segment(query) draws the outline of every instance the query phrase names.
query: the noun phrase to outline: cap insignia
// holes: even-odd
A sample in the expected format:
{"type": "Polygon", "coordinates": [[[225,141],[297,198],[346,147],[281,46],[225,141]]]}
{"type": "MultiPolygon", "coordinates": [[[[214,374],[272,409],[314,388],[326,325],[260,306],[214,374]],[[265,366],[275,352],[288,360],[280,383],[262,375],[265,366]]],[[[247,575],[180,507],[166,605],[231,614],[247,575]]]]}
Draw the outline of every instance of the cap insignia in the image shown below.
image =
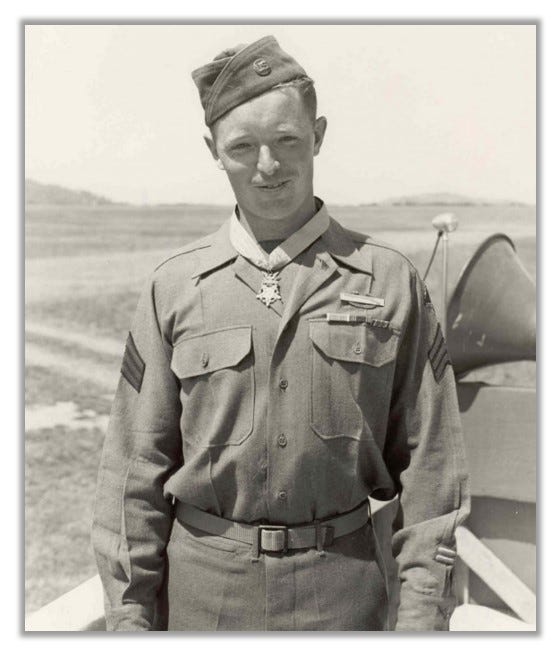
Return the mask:
{"type": "Polygon", "coordinates": [[[252,65],[255,72],[260,76],[268,76],[271,72],[271,67],[268,62],[265,58],[259,58],[254,61],[252,65]]]}

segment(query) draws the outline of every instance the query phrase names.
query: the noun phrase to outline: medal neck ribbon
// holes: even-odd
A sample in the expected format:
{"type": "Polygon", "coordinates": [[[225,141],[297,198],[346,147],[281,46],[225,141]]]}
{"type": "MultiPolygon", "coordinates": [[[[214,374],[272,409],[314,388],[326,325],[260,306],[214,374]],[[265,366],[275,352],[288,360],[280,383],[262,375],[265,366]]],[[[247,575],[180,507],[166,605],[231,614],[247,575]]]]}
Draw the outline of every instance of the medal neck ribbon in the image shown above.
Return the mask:
{"type": "Polygon", "coordinates": [[[267,254],[240,222],[237,215],[237,209],[233,211],[230,220],[230,228],[229,232],[231,243],[241,256],[249,260],[258,267],[269,272],[279,270],[290,262],[310,245],[328,229],[330,220],[326,207],[321,201],[317,200],[320,206],[318,210],[312,218],[274,249],[271,253],[267,254]]]}

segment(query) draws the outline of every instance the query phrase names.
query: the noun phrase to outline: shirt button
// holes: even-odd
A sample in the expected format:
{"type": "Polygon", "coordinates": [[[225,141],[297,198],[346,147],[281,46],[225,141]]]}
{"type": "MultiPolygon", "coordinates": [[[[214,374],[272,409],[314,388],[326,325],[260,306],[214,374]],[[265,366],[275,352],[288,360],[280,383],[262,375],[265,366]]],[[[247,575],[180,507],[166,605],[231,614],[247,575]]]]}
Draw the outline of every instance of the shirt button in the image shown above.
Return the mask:
{"type": "Polygon", "coordinates": [[[287,496],[287,492],[284,490],[282,490],[278,492],[278,499],[284,501],[282,500],[286,500],[287,496]]]}
{"type": "Polygon", "coordinates": [[[359,354],[362,353],[362,348],[360,344],[358,343],[357,343],[353,346],[353,350],[355,354],[359,354]]]}
{"type": "Polygon", "coordinates": [[[201,357],[201,361],[202,367],[207,367],[209,362],[209,356],[207,352],[203,352],[201,357]]]}
{"type": "Polygon", "coordinates": [[[285,379],[281,379],[279,383],[279,387],[283,390],[285,390],[288,386],[288,381],[285,379]]]}
{"type": "Polygon", "coordinates": [[[277,442],[280,447],[285,447],[287,444],[287,439],[285,435],[283,433],[278,436],[277,442]]]}

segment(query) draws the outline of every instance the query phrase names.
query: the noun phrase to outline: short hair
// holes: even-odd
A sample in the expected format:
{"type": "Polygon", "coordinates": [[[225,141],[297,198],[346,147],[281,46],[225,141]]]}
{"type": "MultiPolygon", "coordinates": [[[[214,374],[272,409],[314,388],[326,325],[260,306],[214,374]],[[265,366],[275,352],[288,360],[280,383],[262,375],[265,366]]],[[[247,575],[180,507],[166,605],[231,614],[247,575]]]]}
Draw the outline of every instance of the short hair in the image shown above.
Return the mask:
{"type": "Polygon", "coordinates": [[[289,81],[280,83],[272,87],[271,90],[294,87],[299,91],[304,103],[307,112],[314,125],[317,115],[317,97],[313,79],[306,76],[302,76],[289,81]]]}

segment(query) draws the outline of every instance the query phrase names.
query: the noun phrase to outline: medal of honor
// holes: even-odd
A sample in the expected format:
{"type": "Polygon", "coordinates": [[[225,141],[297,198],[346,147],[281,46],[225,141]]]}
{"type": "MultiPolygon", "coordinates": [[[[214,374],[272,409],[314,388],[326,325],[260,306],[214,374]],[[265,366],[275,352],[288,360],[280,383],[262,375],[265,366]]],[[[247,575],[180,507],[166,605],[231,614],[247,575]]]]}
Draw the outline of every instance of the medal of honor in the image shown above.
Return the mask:
{"type": "Polygon", "coordinates": [[[265,304],[267,308],[276,301],[278,300],[282,301],[279,284],[279,271],[266,271],[264,274],[261,287],[256,297],[258,299],[265,304]]]}

